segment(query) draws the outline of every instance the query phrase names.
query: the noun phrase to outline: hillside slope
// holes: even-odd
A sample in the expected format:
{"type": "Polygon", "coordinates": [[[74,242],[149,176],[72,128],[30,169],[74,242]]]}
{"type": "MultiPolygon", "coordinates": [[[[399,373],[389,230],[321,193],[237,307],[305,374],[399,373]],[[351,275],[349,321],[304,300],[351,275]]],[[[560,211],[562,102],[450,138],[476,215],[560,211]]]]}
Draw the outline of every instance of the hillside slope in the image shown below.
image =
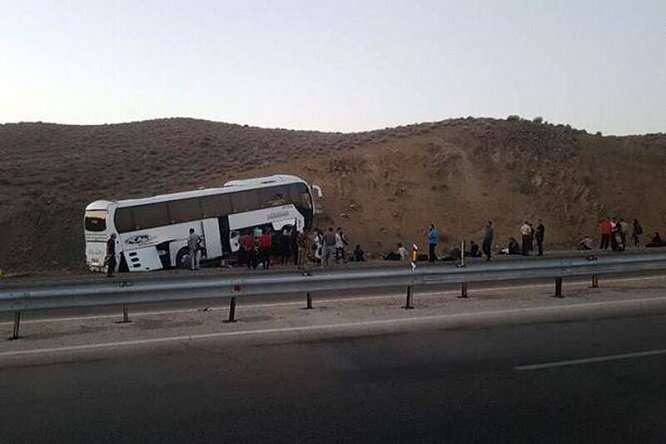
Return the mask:
{"type": "Polygon", "coordinates": [[[547,228],[547,245],[568,248],[582,233],[596,234],[597,219],[603,215],[640,219],[647,232],[666,229],[666,203],[663,174],[666,163],[666,134],[624,137],[602,137],[564,126],[489,119],[459,119],[350,134],[267,129],[181,118],[112,125],[76,126],[34,123],[0,124],[0,267],[9,271],[83,269],[82,210],[88,202],[101,198],[126,198],[220,185],[229,179],[290,172],[324,187],[322,224],[346,226],[352,243],[359,243],[369,252],[382,252],[392,248],[396,242],[423,242],[425,226],[432,222],[440,227],[446,245],[463,238],[479,240],[486,219],[495,220],[498,244],[515,235],[522,221],[542,218],[547,228]]]}

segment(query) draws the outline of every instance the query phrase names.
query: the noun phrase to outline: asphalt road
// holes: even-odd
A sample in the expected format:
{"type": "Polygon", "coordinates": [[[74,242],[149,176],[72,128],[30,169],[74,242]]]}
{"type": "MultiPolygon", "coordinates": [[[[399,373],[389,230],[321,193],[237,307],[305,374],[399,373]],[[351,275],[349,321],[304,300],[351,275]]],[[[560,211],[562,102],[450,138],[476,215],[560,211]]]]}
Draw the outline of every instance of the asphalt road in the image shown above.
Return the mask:
{"type": "Polygon", "coordinates": [[[619,315],[545,323],[479,324],[473,327],[443,329],[429,324],[415,330],[351,335],[338,332],[308,332],[282,339],[267,335],[261,339],[189,342],[176,347],[138,350],[109,356],[66,357],[51,363],[0,365],[0,441],[8,442],[473,442],[663,442],[666,438],[666,312],[619,315]],[[653,355],[636,355],[618,359],[612,355],[650,351],[653,355]],[[590,362],[585,359],[606,356],[611,358],[590,362]],[[545,362],[546,368],[524,367],[545,362]]]}

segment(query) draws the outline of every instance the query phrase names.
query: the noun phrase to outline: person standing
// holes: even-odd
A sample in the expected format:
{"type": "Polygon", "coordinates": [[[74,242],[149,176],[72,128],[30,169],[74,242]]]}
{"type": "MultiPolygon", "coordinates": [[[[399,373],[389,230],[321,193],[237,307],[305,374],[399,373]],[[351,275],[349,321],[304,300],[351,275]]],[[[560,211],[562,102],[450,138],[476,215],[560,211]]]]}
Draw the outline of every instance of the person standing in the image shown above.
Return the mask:
{"type": "Polygon", "coordinates": [[[335,253],[336,239],[336,234],[331,226],[328,230],[323,236],[323,249],[322,266],[326,266],[330,265],[331,259],[335,253]]]}
{"type": "Polygon", "coordinates": [[[264,269],[269,269],[270,265],[271,255],[272,241],[272,237],[269,229],[265,229],[259,239],[260,260],[264,269]]]}
{"type": "Polygon", "coordinates": [[[543,221],[539,220],[538,223],[536,230],[535,237],[537,245],[537,255],[542,257],[543,253],[543,245],[545,237],[545,227],[542,222],[543,221]]]}
{"type": "Polygon", "coordinates": [[[199,259],[200,246],[201,238],[196,234],[194,229],[190,227],[189,232],[188,242],[187,243],[190,255],[190,266],[191,270],[199,270],[199,259]]]}
{"type": "Polygon", "coordinates": [[[599,227],[600,227],[601,236],[600,249],[604,250],[608,249],[610,244],[611,230],[611,223],[607,218],[603,218],[600,223],[599,227]]]}
{"type": "Polygon", "coordinates": [[[640,239],[641,234],[642,236],[643,230],[640,224],[637,219],[633,219],[633,226],[632,235],[635,247],[639,247],[640,239]]]}
{"type": "Polygon", "coordinates": [[[438,244],[439,236],[438,230],[436,229],[434,224],[430,224],[430,226],[427,235],[427,240],[429,248],[429,262],[434,263],[436,260],[436,248],[438,244]]]}
{"type": "Polygon", "coordinates": [[[308,238],[308,234],[304,229],[304,231],[297,233],[296,241],[297,245],[297,267],[300,272],[306,273],[305,266],[307,251],[308,238]]]}
{"type": "Polygon", "coordinates": [[[341,227],[338,227],[336,231],[335,257],[336,263],[338,263],[341,261],[346,262],[344,250],[347,243],[346,239],[341,227]]]}
{"type": "Polygon", "coordinates": [[[612,251],[619,251],[621,242],[620,229],[619,221],[614,217],[610,222],[611,227],[610,242],[611,247],[612,251]]]}
{"type": "Polygon", "coordinates": [[[532,233],[532,229],[528,221],[525,221],[523,225],[521,226],[520,231],[522,238],[522,256],[529,256],[530,242],[530,237],[532,233]]]}
{"type": "Polygon", "coordinates": [[[107,277],[113,277],[113,274],[115,271],[117,263],[115,254],[116,234],[112,233],[107,241],[106,246],[106,254],[105,261],[107,265],[107,277]]]}
{"type": "Polygon", "coordinates": [[[620,227],[621,247],[621,251],[624,251],[626,249],[628,236],[629,234],[629,224],[630,223],[626,222],[622,217],[619,222],[620,227]]]}
{"type": "Polygon", "coordinates": [[[482,250],[486,257],[486,261],[490,261],[491,257],[492,245],[494,237],[494,230],[492,225],[492,221],[488,221],[485,229],[482,244],[482,250]]]}
{"type": "Polygon", "coordinates": [[[257,265],[256,261],[255,240],[253,232],[250,230],[244,234],[241,238],[241,247],[244,251],[244,256],[246,265],[248,269],[252,268],[256,269],[257,265]]]}

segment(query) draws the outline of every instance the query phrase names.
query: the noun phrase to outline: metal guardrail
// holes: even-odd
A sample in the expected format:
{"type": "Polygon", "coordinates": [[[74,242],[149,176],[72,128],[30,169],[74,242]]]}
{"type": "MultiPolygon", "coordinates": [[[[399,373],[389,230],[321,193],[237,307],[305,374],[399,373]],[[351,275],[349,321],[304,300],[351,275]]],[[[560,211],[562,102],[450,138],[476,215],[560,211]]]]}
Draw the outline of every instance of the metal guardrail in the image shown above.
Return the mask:
{"type": "Polygon", "coordinates": [[[15,312],[14,338],[18,338],[20,312],[53,309],[75,308],[114,305],[123,305],[124,320],[129,321],[127,305],[143,303],[158,303],[229,297],[231,301],[229,321],[234,322],[236,298],[244,296],[307,294],[307,309],[312,307],[311,293],[319,291],[358,290],[374,288],[404,287],[408,290],[405,308],[413,308],[413,288],[430,285],[461,284],[461,297],[467,297],[468,284],[472,283],[526,279],[555,278],[555,296],[562,297],[562,278],[591,275],[593,288],[598,285],[598,276],[619,273],[666,270],[666,253],[651,254],[625,254],[613,256],[595,256],[552,259],[539,259],[490,263],[474,263],[468,267],[458,268],[448,265],[422,267],[413,271],[409,269],[343,270],[321,270],[315,267],[311,275],[275,275],[263,276],[255,274],[238,277],[211,277],[191,276],[160,281],[123,279],[57,284],[48,287],[36,285],[23,287],[0,288],[0,312],[15,312]]]}

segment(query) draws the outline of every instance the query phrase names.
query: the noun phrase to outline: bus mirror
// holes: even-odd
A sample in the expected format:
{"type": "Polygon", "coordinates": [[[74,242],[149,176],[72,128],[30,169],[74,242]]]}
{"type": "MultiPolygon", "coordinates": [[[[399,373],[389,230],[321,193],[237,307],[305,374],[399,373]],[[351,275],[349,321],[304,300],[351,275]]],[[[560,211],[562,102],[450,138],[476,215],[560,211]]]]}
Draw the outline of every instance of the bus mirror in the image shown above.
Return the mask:
{"type": "Polygon", "coordinates": [[[323,198],[323,195],[321,187],[315,184],[313,184],[311,188],[317,192],[317,197],[319,198],[323,198]]]}

